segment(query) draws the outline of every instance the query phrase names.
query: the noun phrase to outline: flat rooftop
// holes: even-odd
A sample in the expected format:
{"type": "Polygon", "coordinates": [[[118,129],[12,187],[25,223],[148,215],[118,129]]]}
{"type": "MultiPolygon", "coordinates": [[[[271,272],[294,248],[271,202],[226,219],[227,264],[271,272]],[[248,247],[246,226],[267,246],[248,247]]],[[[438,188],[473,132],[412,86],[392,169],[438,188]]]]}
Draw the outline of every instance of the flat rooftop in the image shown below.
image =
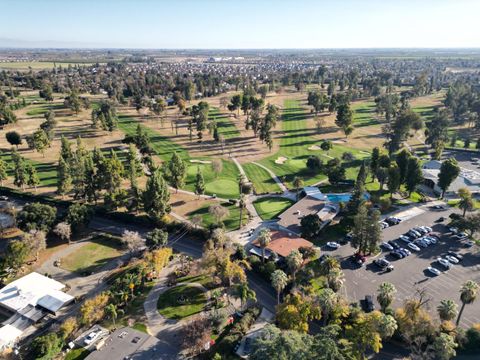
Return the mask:
{"type": "Polygon", "coordinates": [[[33,272],[19,279],[12,282],[0,290],[0,305],[13,312],[18,312],[30,305],[34,307],[38,305],[52,312],[58,311],[61,307],[75,299],[71,296],[61,291],[65,288],[64,284],[35,272],[33,272]]]}

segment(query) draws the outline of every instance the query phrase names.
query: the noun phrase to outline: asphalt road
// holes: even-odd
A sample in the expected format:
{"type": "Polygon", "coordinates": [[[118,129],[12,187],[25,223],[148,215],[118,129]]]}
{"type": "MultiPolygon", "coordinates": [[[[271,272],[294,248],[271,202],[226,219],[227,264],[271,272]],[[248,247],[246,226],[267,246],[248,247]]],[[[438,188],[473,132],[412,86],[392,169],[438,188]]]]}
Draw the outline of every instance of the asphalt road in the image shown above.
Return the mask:
{"type": "MultiPolygon", "coordinates": [[[[394,240],[415,226],[422,225],[432,226],[434,233],[441,235],[440,243],[424,248],[419,252],[414,252],[406,258],[397,260],[385,251],[377,257],[385,257],[394,265],[395,270],[389,273],[381,270],[373,263],[373,259],[368,259],[366,265],[361,268],[355,267],[348,258],[355,250],[349,245],[343,246],[339,249],[330,253],[339,258],[345,274],[345,285],[342,290],[347,298],[353,301],[359,301],[369,294],[376,296],[376,291],[381,282],[390,282],[395,285],[397,292],[393,307],[400,307],[406,299],[415,295],[416,291],[425,289],[428,296],[431,300],[429,306],[432,315],[436,317],[436,308],[441,299],[451,299],[457,302],[460,310],[459,289],[466,280],[474,280],[480,283],[480,254],[476,248],[465,249],[462,242],[450,238],[444,224],[434,222],[441,216],[448,218],[449,214],[458,210],[434,211],[425,206],[420,208],[414,209],[405,214],[406,218],[398,225],[383,230],[383,237],[385,241],[394,240]],[[450,250],[464,254],[464,259],[460,264],[454,265],[450,270],[446,270],[435,260],[450,250]],[[434,276],[425,270],[430,266],[435,267],[443,272],[440,276],[434,276]]],[[[466,306],[462,318],[461,325],[467,327],[480,322],[480,300],[472,304],[466,306]]],[[[405,242],[399,240],[395,241],[407,249],[405,242]]]]}

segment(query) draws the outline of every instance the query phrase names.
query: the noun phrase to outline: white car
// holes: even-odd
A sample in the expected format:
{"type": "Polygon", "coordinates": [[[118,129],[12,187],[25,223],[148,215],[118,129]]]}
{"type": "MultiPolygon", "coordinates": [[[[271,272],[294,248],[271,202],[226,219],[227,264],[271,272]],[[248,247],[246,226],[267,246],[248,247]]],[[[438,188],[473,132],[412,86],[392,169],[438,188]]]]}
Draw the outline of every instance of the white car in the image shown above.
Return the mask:
{"type": "Polygon", "coordinates": [[[447,259],[439,258],[441,257],[437,258],[437,262],[443,266],[444,267],[448,269],[449,269],[451,265],[449,261],[447,259]]]}
{"type": "Polygon", "coordinates": [[[85,337],[84,342],[87,345],[91,344],[93,342],[97,339],[100,334],[100,332],[91,332],[85,337]]]}
{"type": "Polygon", "coordinates": [[[434,275],[437,276],[441,274],[441,271],[433,267],[428,267],[427,270],[428,271],[434,275]]]}
{"type": "Polygon", "coordinates": [[[420,251],[420,248],[416,245],[412,243],[408,243],[407,246],[411,249],[415,251],[420,251]]]}
{"type": "Polygon", "coordinates": [[[380,227],[383,229],[388,228],[390,226],[387,222],[383,221],[380,222],[380,227]]]}
{"type": "Polygon", "coordinates": [[[338,249],[340,246],[340,244],[336,242],[327,242],[326,246],[334,249],[338,249]]]}
{"type": "Polygon", "coordinates": [[[458,264],[459,262],[459,260],[455,257],[451,255],[446,255],[445,258],[449,263],[454,264],[458,264]]]}

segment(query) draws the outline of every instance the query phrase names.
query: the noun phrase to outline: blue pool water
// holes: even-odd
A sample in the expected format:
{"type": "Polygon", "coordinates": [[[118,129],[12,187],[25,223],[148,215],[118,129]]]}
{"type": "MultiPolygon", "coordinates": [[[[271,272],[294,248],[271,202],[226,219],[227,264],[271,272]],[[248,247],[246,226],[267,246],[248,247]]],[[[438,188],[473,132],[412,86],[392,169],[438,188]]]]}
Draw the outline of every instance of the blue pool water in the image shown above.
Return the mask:
{"type": "MultiPolygon", "coordinates": [[[[329,201],[337,203],[343,202],[345,203],[349,201],[351,197],[351,194],[349,193],[342,193],[340,194],[326,194],[327,197],[329,201]]],[[[369,197],[368,194],[365,194],[365,199],[367,199],[368,201],[369,197]]]]}

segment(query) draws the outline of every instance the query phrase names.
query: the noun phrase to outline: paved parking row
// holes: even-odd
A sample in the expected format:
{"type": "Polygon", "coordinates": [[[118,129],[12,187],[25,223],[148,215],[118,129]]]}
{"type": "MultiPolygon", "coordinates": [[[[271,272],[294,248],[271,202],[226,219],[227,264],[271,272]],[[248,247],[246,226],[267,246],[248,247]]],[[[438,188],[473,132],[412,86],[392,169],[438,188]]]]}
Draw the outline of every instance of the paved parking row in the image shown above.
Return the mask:
{"type": "MultiPolygon", "coordinates": [[[[465,249],[462,242],[452,239],[443,223],[434,223],[441,216],[447,218],[449,214],[457,210],[435,211],[427,206],[423,206],[404,214],[402,223],[383,230],[383,241],[394,240],[403,247],[407,248],[405,242],[396,239],[413,227],[423,225],[431,226],[435,234],[439,235],[440,240],[436,245],[432,245],[417,252],[412,251],[411,255],[402,259],[396,259],[385,251],[377,257],[385,257],[394,265],[395,270],[391,272],[385,272],[373,263],[373,259],[369,258],[366,265],[361,268],[356,267],[348,258],[355,250],[348,245],[343,246],[338,250],[330,253],[339,258],[345,274],[346,283],[342,290],[345,296],[352,301],[359,301],[369,294],[376,296],[378,286],[383,282],[389,282],[395,285],[397,292],[393,307],[398,307],[402,305],[405,299],[412,298],[418,290],[424,290],[431,300],[428,304],[433,317],[437,318],[436,307],[442,299],[451,299],[457,302],[460,310],[461,304],[459,291],[463,283],[470,279],[480,283],[480,255],[475,248],[465,249]],[[451,268],[447,270],[435,260],[439,257],[445,255],[449,250],[460,253],[465,256],[459,264],[452,264],[451,268]],[[442,271],[439,276],[434,276],[426,270],[430,265],[442,271]]],[[[475,323],[480,323],[480,300],[465,307],[461,322],[462,326],[469,327],[475,323]]]]}

